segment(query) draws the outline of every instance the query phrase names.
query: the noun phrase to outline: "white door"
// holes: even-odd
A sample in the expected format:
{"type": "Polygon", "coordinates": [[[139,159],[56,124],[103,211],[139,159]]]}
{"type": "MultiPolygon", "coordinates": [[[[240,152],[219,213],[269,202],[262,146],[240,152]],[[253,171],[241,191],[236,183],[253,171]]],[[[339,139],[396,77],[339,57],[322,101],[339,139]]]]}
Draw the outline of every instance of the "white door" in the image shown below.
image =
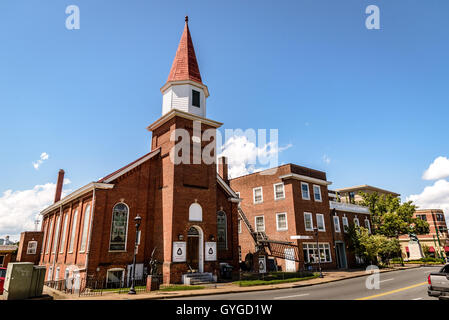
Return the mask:
{"type": "Polygon", "coordinates": [[[285,258],[286,270],[284,271],[291,272],[296,272],[296,264],[294,260],[294,249],[290,248],[286,248],[285,250],[284,248],[284,254],[285,258]]]}

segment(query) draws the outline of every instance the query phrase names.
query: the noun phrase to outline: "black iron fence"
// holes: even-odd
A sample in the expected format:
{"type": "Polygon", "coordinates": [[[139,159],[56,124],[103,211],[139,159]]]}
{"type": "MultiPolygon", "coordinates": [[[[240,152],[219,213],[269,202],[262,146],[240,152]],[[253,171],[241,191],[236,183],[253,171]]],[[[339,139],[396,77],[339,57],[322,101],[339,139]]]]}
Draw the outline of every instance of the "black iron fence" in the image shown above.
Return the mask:
{"type": "MultiPolygon", "coordinates": [[[[119,281],[109,281],[104,278],[99,279],[93,278],[69,278],[62,280],[53,280],[44,282],[44,285],[62,292],[66,294],[71,294],[81,296],[95,296],[102,295],[106,293],[129,293],[131,285],[131,280],[119,281]]],[[[147,278],[145,277],[134,280],[134,288],[136,292],[146,292],[147,278]]],[[[159,281],[162,279],[153,277],[155,281],[159,281]]]]}

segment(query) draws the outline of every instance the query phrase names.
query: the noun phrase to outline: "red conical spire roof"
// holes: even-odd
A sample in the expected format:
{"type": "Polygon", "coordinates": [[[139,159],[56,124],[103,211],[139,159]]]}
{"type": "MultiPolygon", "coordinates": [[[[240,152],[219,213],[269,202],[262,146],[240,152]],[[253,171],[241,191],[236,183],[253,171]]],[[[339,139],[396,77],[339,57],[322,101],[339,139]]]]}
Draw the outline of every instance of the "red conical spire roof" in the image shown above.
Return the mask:
{"type": "Polygon", "coordinates": [[[188,26],[188,18],[186,15],[185,20],[185,25],[181,39],[179,43],[175,58],[173,62],[167,82],[174,81],[190,80],[198,82],[202,84],[202,81],[194,49],[192,40],[188,26]]]}

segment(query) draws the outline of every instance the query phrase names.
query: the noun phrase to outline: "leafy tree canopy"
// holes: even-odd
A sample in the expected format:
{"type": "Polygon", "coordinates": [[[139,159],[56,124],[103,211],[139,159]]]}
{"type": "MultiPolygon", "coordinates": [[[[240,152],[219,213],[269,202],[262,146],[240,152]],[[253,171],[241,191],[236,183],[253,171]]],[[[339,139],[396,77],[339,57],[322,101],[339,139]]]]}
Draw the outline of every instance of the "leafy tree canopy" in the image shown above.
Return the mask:
{"type": "Polygon", "coordinates": [[[377,193],[367,193],[359,192],[363,199],[359,204],[368,207],[371,214],[372,228],[373,234],[394,238],[412,233],[417,234],[425,234],[429,233],[429,224],[425,221],[413,217],[413,216],[417,207],[410,201],[401,204],[400,199],[391,195],[382,196],[377,193]]]}

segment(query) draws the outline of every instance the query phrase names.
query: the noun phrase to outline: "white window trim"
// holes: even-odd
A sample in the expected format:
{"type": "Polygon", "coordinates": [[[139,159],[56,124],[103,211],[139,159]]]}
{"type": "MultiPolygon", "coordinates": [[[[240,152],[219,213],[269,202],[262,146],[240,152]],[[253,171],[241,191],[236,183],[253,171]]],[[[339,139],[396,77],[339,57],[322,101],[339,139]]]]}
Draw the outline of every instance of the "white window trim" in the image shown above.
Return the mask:
{"type": "Polygon", "coordinates": [[[316,216],[317,223],[317,227],[319,232],[325,232],[326,230],[325,222],[324,218],[324,214],[317,213],[316,216]],[[323,229],[319,229],[318,226],[319,226],[318,221],[318,217],[319,215],[322,219],[323,229]]]}
{"type": "MultiPolygon", "coordinates": [[[[320,260],[321,263],[332,263],[332,253],[330,243],[326,242],[319,242],[318,245],[317,250],[318,256],[320,260]],[[322,245],[324,245],[323,246],[324,253],[327,245],[329,252],[329,261],[321,261],[320,256],[320,250],[319,246],[322,245]]],[[[313,249],[316,245],[316,241],[315,243],[309,242],[304,242],[303,245],[303,250],[305,244],[308,248],[308,246],[312,246],[313,249]]],[[[318,263],[316,262],[315,262],[313,263],[318,263]]],[[[326,254],[325,255],[326,257],[326,254]]]]}
{"type": "Polygon", "coordinates": [[[370,234],[371,232],[371,227],[370,222],[368,218],[365,218],[364,222],[365,224],[365,228],[367,228],[370,234]],[[366,225],[368,221],[368,228],[366,225]]]}
{"type": "Polygon", "coordinates": [[[277,231],[286,231],[288,230],[288,226],[287,213],[285,212],[281,212],[283,213],[276,213],[276,227],[277,231]],[[277,218],[281,215],[284,215],[285,216],[285,220],[286,226],[285,228],[279,228],[279,218],[277,218]]]}
{"type": "Polygon", "coordinates": [[[108,248],[108,252],[114,253],[115,252],[127,252],[127,245],[128,237],[129,225],[130,209],[128,205],[126,203],[122,202],[118,202],[112,207],[111,218],[111,226],[109,236],[108,248]],[[113,220],[114,208],[119,204],[124,204],[127,208],[128,212],[127,217],[127,223],[125,239],[125,246],[124,250],[110,250],[111,240],[111,235],[113,227],[113,220]]]}
{"type": "Polygon", "coordinates": [[[108,279],[109,277],[108,273],[110,272],[119,271],[123,271],[122,276],[121,282],[124,282],[125,274],[125,268],[110,268],[112,269],[107,269],[106,274],[106,284],[108,283],[108,279]]]}
{"type": "Polygon", "coordinates": [[[282,183],[279,183],[273,184],[274,194],[274,199],[277,200],[285,199],[285,188],[284,183],[280,182],[282,183]],[[282,197],[276,197],[276,186],[279,186],[277,185],[282,185],[282,195],[283,193],[282,197]]]}
{"type": "Polygon", "coordinates": [[[333,216],[334,228],[335,232],[341,233],[341,231],[340,220],[338,216],[333,216]],[[338,230],[337,228],[338,225],[338,230]],[[337,220],[337,224],[336,222],[337,220]]]}
{"type": "Polygon", "coordinates": [[[78,213],[78,208],[71,212],[73,212],[71,216],[71,221],[69,227],[70,232],[69,239],[66,240],[69,241],[68,246],[68,253],[71,254],[73,253],[75,246],[76,248],[77,239],[76,235],[77,231],[76,229],[78,226],[77,227],[78,213]]]}
{"type": "Polygon", "coordinates": [[[260,216],[255,216],[255,231],[258,232],[265,232],[265,222],[264,215],[258,215],[260,216]],[[258,217],[262,217],[263,221],[263,230],[258,230],[257,227],[258,229],[257,224],[257,218],[260,218],[258,217]]]}
{"type": "Polygon", "coordinates": [[[346,230],[345,225],[348,229],[349,227],[349,222],[347,217],[345,216],[343,216],[342,219],[342,224],[344,233],[348,233],[347,228],[346,230]],[[345,222],[346,220],[346,224],[345,222]]]}
{"type": "Polygon", "coordinates": [[[313,223],[313,217],[312,213],[308,212],[304,212],[304,222],[305,230],[308,231],[313,231],[314,224],[313,223]],[[306,217],[306,216],[310,216],[311,226],[311,228],[307,228],[306,217]]]}
{"type": "Polygon", "coordinates": [[[253,188],[253,203],[256,204],[263,203],[263,188],[261,187],[255,187],[257,188],[253,188]],[[257,190],[260,189],[261,191],[261,200],[257,202],[256,202],[255,198],[255,194],[256,190],[257,190]]]}
{"type": "Polygon", "coordinates": [[[314,201],[318,202],[322,202],[323,201],[321,191],[321,189],[319,185],[315,185],[314,183],[313,187],[314,201]],[[315,197],[315,187],[317,187],[319,191],[320,199],[321,200],[317,200],[315,197]]]}
{"type": "Polygon", "coordinates": [[[301,195],[303,200],[310,200],[310,191],[309,184],[305,182],[301,182],[301,195]],[[304,197],[303,192],[302,186],[305,185],[307,186],[308,196],[307,198],[304,197]]]}
{"type": "Polygon", "coordinates": [[[69,215],[68,214],[64,214],[63,217],[63,227],[61,237],[61,241],[59,253],[64,253],[65,248],[66,244],[66,236],[68,224],[69,215]]]}
{"type": "Polygon", "coordinates": [[[38,242],[34,240],[32,240],[27,243],[27,254],[33,255],[37,253],[37,248],[38,242]],[[30,244],[31,244],[35,245],[33,249],[35,250],[31,251],[30,250],[30,244]]]}
{"type": "Polygon", "coordinates": [[[241,220],[239,217],[238,222],[238,233],[241,234],[242,232],[242,227],[241,220]]]}
{"type": "Polygon", "coordinates": [[[80,237],[80,248],[79,253],[85,253],[87,249],[89,241],[90,222],[92,213],[92,209],[90,203],[87,203],[86,207],[84,207],[84,213],[82,216],[82,223],[80,237]],[[83,239],[84,233],[86,233],[86,237],[85,244],[84,243],[85,248],[83,249],[82,250],[83,243],[83,239]],[[89,221],[85,222],[87,211],[89,211],[88,214],[88,220],[89,221]],[[87,227],[85,227],[85,226],[87,222],[87,227]],[[89,210],[86,209],[88,208],[89,210]]]}
{"type": "Polygon", "coordinates": [[[355,216],[353,220],[354,224],[355,225],[356,225],[360,227],[360,222],[357,216],[356,217],[355,216]],[[356,222],[357,220],[357,224],[356,222]]]}

